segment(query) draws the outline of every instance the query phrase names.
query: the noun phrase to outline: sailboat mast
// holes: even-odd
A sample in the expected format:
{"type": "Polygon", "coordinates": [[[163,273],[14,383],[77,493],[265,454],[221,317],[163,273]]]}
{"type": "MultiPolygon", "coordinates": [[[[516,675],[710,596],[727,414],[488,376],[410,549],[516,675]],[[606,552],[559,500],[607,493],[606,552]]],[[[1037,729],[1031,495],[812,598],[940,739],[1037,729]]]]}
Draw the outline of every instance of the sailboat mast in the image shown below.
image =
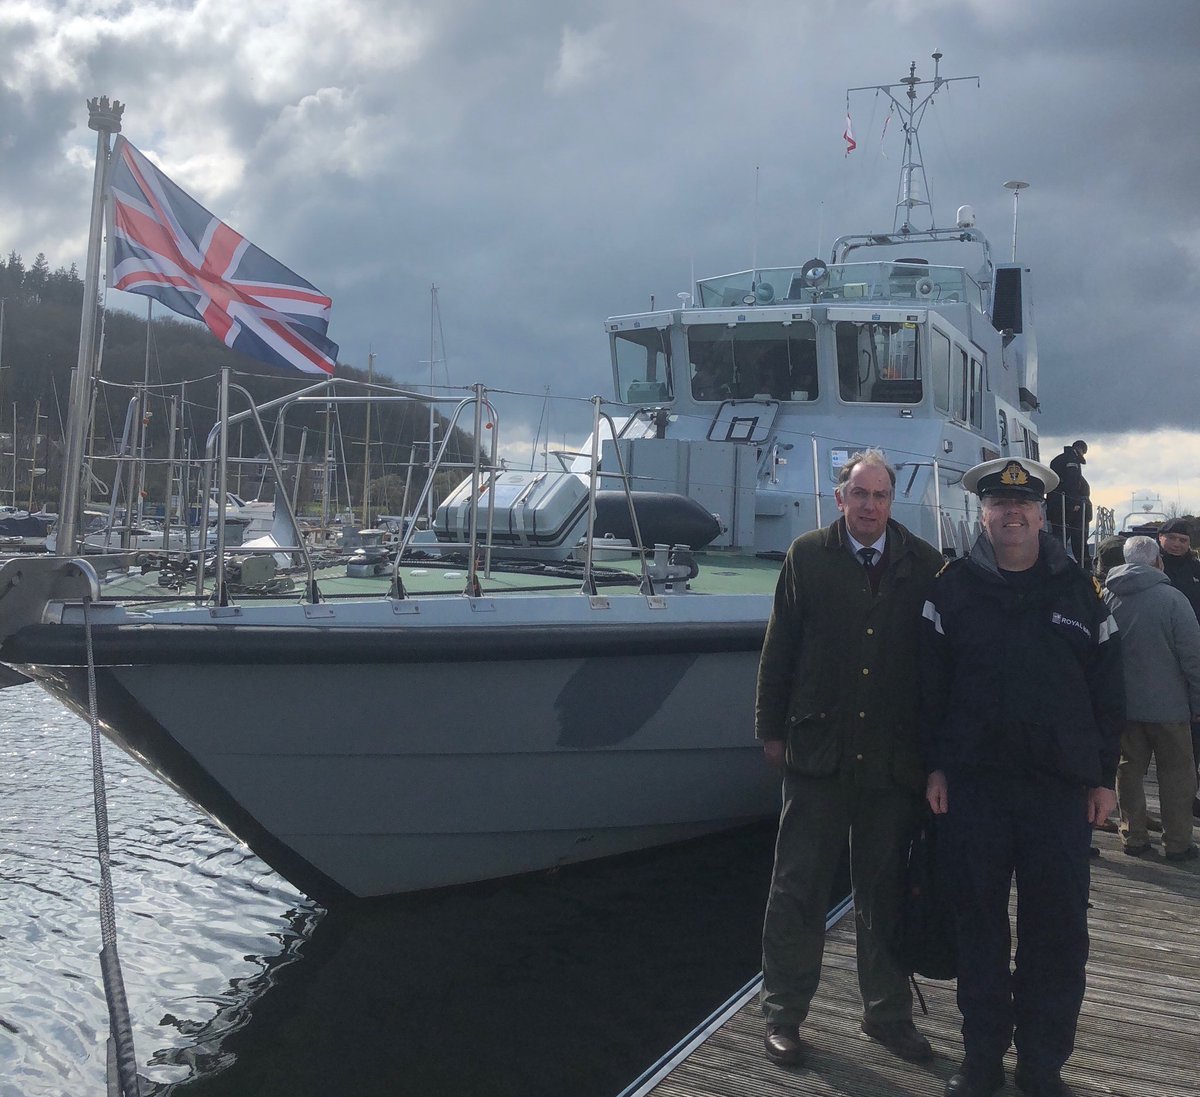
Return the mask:
{"type": "Polygon", "coordinates": [[[433,475],[435,452],[435,410],[433,400],[435,392],[436,338],[435,340],[438,307],[437,302],[437,284],[431,284],[430,343],[430,390],[428,452],[429,463],[430,489],[427,494],[426,505],[428,528],[433,529],[434,502],[433,475]]]}
{"type": "Polygon", "coordinates": [[[327,528],[330,523],[331,460],[332,462],[331,419],[332,405],[327,402],[324,407],[324,425],[322,487],[322,528],[327,528]]]}
{"type": "Polygon", "coordinates": [[[30,460],[30,482],[28,500],[26,510],[33,514],[34,489],[37,473],[37,455],[41,414],[40,409],[40,397],[35,402],[35,411],[33,423],[33,430],[30,460]]]}
{"type": "Polygon", "coordinates": [[[59,554],[68,555],[75,552],[83,455],[95,369],[94,341],[99,283],[99,272],[106,173],[110,150],[109,136],[120,132],[124,104],[104,96],[88,100],[89,127],[97,132],[96,156],[78,359],[72,378],[70,406],[71,412],[59,509],[57,544],[59,554]]]}
{"type": "Polygon", "coordinates": [[[149,413],[148,393],[151,351],[153,298],[147,298],[146,338],[145,343],[144,372],[140,403],[136,495],[132,498],[136,499],[138,525],[142,523],[144,515],[144,501],[146,494],[146,457],[149,413]]]}
{"type": "MultiPolygon", "coordinates": [[[[370,455],[370,435],[371,401],[367,400],[365,407],[363,483],[363,527],[368,529],[371,525],[369,515],[370,455]]],[[[373,385],[373,365],[375,356],[372,350],[368,352],[368,386],[373,385]]]]}

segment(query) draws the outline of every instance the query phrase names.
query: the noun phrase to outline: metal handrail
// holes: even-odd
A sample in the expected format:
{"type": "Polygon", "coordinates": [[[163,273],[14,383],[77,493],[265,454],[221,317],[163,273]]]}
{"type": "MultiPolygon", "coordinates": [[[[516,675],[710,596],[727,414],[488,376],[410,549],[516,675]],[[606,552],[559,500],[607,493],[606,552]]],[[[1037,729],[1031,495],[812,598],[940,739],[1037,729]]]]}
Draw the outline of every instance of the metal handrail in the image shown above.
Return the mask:
{"type": "MultiPolygon", "coordinates": [[[[450,415],[445,433],[413,510],[414,514],[420,512],[431,492],[436,474],[442,466],[451,467],[453,463],[445,463],[443,459],[460,415],[467,406],[475,407],[476,431],[482,430],[482,410],[485,405],[491,417],[493,431],[491,453],[486,471],[491,475],[498,471],[497,458],[498,416],[494,407],[487,398],[485,386],[473,385],[474,397],[461,400],[450,415]]],[[[479,440],[476,435],[474,460],[472,464],[472,495],[471,499],[468,576],[466,593],[473,597],[478,595],[477,559],[477,517],[480,474],[485,470],[479,459],[479,440]]],[[[410,546],[416,525],[411,523],[404,532],[394,559],[390,597],[398,600],[406,597],[399,570],[401,560],[410,546]]],[[[494,505],[495,491],[491,490],[489,496],[488,538],[485,574],[490,573],[491,545],[494,523],[494,505]]]]}
{"type": "MultiPolygon", "coordinates": [[[[232,420],[228,414],[227,391],[231,389],[240,392],[247,400],[249,412],[239,413],[239,420],[251,416],[257,427],[278,485],[284,483],[281,467],[272,451],[262,419],[250,393],[242,386],[229,383],[227,366],[223,371],[223,419],[212,428],[206,443],[206,457],[202,495],[199,560],[196,593],[197,603],[204,599],[204,572],[203,559],[206,551],[210,492],[209,476],[212,465],[212,452],[217,436],[221,438],[222,450],[219,472],[218,518],[219,522],[214,597],[218,605],[228,605],[228,594],[224,581],[224,517],[227,494],[227,470],[224,450],[227,446],[229,424],[232,420]]],[[[300,542],[298,549],[304,561],[307,578],[305,598],[314,603],[319,600],[312,557],[303,538],[297,537],[300,542]]],[[[298,534],[299,527],[295,512],[285,492],[277,492],[276,507],[282,497],[294,534],[298,534]]],[[[249,548],[243,550],[250,554],[271,552],[296,551],[295,548],[271,547],[259,549],[249,548]]]]}
{"type": "Polygon", "coordinates": [[[600,477],[608,475],[619,476],[622,482],[628,504],[631,522],[641,565],[642,577],[641,592],[649,596],[654,594],[653,581],[648,568],[645,546],[642,539],[629,479],[620,450],[616,428],[612,416],[601,411],[602,398],[596,395],[592,398],[593,408],[593,425],[590,458],[588,519],[584,566],[584,577],[580,592],[594,597],[597,593],[593,572],[593,558],[596,497],[600,477]],[[604,473],[599,468],[599,430],[601,418],[607,423],[613,443],[613,449],[618,466],[618,473],[604,473]]]}

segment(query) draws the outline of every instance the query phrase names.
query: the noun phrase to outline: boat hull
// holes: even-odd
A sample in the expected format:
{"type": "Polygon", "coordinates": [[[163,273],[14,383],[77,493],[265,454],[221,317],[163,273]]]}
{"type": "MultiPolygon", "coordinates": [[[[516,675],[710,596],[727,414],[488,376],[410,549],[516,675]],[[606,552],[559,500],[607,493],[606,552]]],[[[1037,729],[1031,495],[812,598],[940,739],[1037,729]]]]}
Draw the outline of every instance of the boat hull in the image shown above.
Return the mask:
{"type": "MultiPolygon", "coordinates": [[[[492,879],[660,845],[752,822],[777,811],[778,785],[753,737],[754,684],[765,619],[689,621],[581,628],[575,623],[481,627],[339,628],[135,624],[94,628],[98,711],[106,735],[191,799],[294,884],[322,902],[381,896],[492,879]]],[[[61,624],[30,627],[9,640],[3,655],[80,712],[87,700],[81,628],[61,624]]]]}

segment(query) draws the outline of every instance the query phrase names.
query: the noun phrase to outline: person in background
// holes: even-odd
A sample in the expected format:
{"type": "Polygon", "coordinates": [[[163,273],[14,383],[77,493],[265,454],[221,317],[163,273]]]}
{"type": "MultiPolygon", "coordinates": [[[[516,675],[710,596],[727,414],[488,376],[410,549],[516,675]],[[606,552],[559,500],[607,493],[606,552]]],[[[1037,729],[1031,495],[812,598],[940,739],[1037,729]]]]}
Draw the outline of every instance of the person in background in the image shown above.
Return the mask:
{"type": "Polygon", "coordinates": [[[1097,547],[1095,573],[1098,580],[1103,584],[1109,571],[1113,568],[1124,564],[1124,547],[1126,539],[1118,535],[1112,535],[1103,539],[1097,547]]]}
{"type": "Polygon", "coordinates": [[[1152,755],[1155,759],[1159,786],[1164,855],[1168,861],[1195,860],[1199,853],[1192,839],[1191,805],[1196,793],[1196,768],[1190,742],[1190,716],[1200,715],[1200,625],[1183,595],[1172,587],[1164,572],[1159,546],[1151,536],[1133,536],[1124,545],[1125,562],[1108,573],[1109,607],[1120,628],[1126,699],[1126,715],[1116,787],[1124,852],[1137,857],[1151,850],[1143,782],[1152,755]]]}
{"type": "Polygon", "coordinates": [[[797,1066],[807,1051],[800,1031],[819,983],[830,892],[849,835],[863,1032],[906,1061],[932,1059],[932,1046],[914,1027],[908,978],[884,948],[889,927],[899,916],[903,888],[904,850],[919,808],[923,778],[918,741],[916,639],[927,586],[944,562],[940,552],[890,518],[896,473],[879,450],[853,455],[841,469],[834,497],[842,516],[830,526],[800,536],[790,547],[779,578],[760,660],[756,705],[756,732],[768,761],[783,769],[783,799],[772,880],[764,922],[762,1007],[766,1023],[765,1052],[775,1062],[797,1066]]]}
{"type": "Polygon", "coordinates": [[[945,1088],[946,1097],[990,1097],[1005,1085],[1004,1057],[1014,1038],[1018,1052],[1015,1083],[1028,1097],[1071,1097],[1060,1071],[1072,1052],[1086,978],[1090,828],[1111,814],[1124,708],[1118,634],[1097,584],[1069,559],[1060,542],[1043,530],[1045,490],[1058,482],[1054,471],[1029,459],[1001,459],[974,466],[963,477],[963,489],[979,494],[982,532],[967,558],[951,560],[933,583],[921,631],[922,723],[927,732],[927,799],[939,822],[939,840],[951,889],[958,954],[958,1001],[965,1057],[945,1088]],[[1018,953],[1012,968],[1009,896],[1016,873],[1018,953]]]}
{"type": "Polygon", "coordinates": [[[1068,550],[1078,564],[1087,566],[1086,551],[1087,533],[1092,517],[1092,505],[1090,499],[1090,487],[1082,472],[1088,450],[1086,442],[1080,438],[1067,447],[1051,461],[1050,467],[1059,478],[1058,487],[1047,493],[1046,510],[1053,534],[1068,550]]]}
{"type": "MultiPolygon", "coordinates": [[[[1173,586],[1187,598],[1198,620],[1200,620],[1200,564],[1192,550],[1191,534],[1192,530],[1191,524],[1184,518],[1174,518],[1165,523],[1158,531],[1158,537],[1164,571],[1173,586]]],[[[1192,720],[1191,737],[1194,763],[1200,770],[1200,721],[1192,720]]],[[[1200,820],[1200,799],[1194,799],[1192,816],[1200,820]]]]}
{"type": "Polygon", "coordinates": [[[1196,616],[1200,621],[1200,564],[1192,550],[1190,522],[1182,518],[1174,518],[1163,524],[1158,530],[1158,540],[1162,554],[1163,569],[1169,582],[1186,597],[1196,616]]]}
{"type": "MultiPolygon", "coordinates": [[[[1103,539],[1097,547],[1095,562],[1095,574],[1098,581],[1103,585],[1109,572],[1116,567],[1124,565],[1124,546],[1127,539],[1119,535],[1112,535],[1103,539]]],[[[1114,814],[1094,828],[1112,833],[1119,833],[1119,821],[1114,814]]],[[[1100,849],[1093,845],[1090,850],[1091,857],[1100,857],[1100,849]]],[[[1162,826],[1154,820],[1160,830],[1162,826]]]]}
{"type": "Polygon", "coordinates": [[[691,383],[693,396],[698,400],[713,401],[726,399],[730,396],[729,373],[713,358],[709,358],[695,365],[695,371],[691,383]]]}

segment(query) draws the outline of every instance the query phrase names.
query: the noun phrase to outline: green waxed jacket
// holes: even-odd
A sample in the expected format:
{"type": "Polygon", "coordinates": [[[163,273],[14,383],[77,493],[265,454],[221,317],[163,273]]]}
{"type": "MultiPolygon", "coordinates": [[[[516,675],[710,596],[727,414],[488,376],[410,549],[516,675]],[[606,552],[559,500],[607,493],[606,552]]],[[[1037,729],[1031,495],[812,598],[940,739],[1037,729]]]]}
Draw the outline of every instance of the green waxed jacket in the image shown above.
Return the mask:
{"type": "Polygon", "coordinates": [[[878,594],[872,594],[865,568],[850,552],[844,518],[800,537],[790,546],[777,587],[760,660],[756,705],[756,736],[763,740],[786,740],[787,767],[808,776],[842,775],[863,786],[924,788],[925,772],[919,748],[917,647],[918,625],[930,583],[945,562],[939,551],[894,521],[888,522],[887,546],[878,594]]]}

